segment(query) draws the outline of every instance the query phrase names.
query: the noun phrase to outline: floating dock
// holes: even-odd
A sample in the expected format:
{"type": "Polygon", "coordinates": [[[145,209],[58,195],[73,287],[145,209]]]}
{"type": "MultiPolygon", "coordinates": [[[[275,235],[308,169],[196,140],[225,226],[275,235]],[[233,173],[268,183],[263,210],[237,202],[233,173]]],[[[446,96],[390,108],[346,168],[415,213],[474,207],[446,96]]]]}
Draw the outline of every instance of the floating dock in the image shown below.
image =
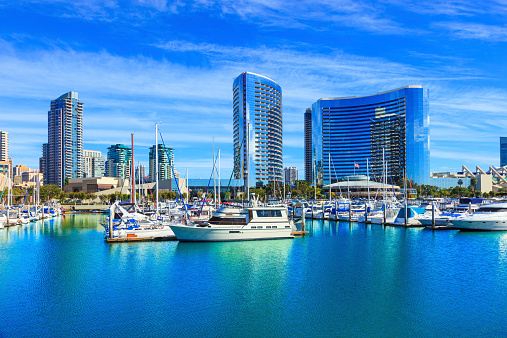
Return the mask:
{"type": "Polygon", "coordinates": [[[124,237],[106,238],[106,242],[109,243],[132,242],[140,242],[161,241],[175,241],[177,240],[176,236],[165,236],[163,237],[124,237]]]}

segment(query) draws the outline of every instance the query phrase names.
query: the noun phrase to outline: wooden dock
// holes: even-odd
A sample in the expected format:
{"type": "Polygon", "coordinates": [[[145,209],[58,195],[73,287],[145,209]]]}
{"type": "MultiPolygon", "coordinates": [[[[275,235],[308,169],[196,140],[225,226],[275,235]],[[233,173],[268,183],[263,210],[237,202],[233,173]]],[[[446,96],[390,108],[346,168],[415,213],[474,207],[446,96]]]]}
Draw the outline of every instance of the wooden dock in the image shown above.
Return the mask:
{"type": "Polygon", "coordinates": [[[140,242],[161,241],[175,241],[177,240],[176,236],[166,236],[162,237],[127,237],[107,238],[106,241],[108,243],[114,243],[133,242],[140,242]]]}
{"type": "Polygon", "coordinates": [[[296,237],[303,236],[304,236],[310,232],[307,231],[295,231],[290,234],[296,237]]]}

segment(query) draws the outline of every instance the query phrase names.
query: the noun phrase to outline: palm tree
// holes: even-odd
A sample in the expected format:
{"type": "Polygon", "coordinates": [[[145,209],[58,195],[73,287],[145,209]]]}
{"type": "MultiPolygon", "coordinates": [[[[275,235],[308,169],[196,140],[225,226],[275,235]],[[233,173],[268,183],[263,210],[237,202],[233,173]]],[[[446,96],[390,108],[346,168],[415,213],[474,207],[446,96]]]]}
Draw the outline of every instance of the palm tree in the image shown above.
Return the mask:
{"type": "Polygon", "coordinates": [[[457,182],[460,187],[461,187],[463,183],[462,179],[459,179],[458,182],[457,182]]]}

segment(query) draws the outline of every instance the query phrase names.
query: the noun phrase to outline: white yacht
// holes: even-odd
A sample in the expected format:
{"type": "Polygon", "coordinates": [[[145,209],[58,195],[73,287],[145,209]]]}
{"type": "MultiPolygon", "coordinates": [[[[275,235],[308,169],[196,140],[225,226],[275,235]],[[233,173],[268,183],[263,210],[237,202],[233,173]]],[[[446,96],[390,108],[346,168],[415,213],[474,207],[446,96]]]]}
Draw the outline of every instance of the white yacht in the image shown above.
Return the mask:
{"type": "Polygon", "coordinates": [[[484,205],[472,214],[468,214],[456,220],[452,221],[453,226],[461,230],[473,230],[496,231],[507,231],[507,202],[502,203],[484,205]]]}
{"type": "Polygon", "coordinates": [[[224,207],[220,208],[208,221],[192,223],[190,225],[180,224],[171,224],[170,226],[179,241],[228,241],[251,240],[270,239],[293,238],[292,232],[295,228],[294,224],[288,220],[287,207],[264,207],[254,206],[249,208],[239,209],[224,207]]]}

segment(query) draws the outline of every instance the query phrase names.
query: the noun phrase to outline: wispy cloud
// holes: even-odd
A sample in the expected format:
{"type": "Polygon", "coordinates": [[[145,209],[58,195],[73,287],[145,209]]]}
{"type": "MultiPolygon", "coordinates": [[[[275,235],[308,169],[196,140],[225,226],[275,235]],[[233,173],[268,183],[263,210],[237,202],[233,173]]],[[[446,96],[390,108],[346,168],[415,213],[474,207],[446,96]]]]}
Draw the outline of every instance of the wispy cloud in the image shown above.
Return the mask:
{"type": "Polygon", "coordinates": [[[481,24],[477,23],[463,22],[440,22],[435,24],[435,26],[441,28],[448,30],[453,36],[458,38],[467,39],[481,40],[495,42],[503,42],[507,41],[507,25],[500,26],[481,24]]]}

